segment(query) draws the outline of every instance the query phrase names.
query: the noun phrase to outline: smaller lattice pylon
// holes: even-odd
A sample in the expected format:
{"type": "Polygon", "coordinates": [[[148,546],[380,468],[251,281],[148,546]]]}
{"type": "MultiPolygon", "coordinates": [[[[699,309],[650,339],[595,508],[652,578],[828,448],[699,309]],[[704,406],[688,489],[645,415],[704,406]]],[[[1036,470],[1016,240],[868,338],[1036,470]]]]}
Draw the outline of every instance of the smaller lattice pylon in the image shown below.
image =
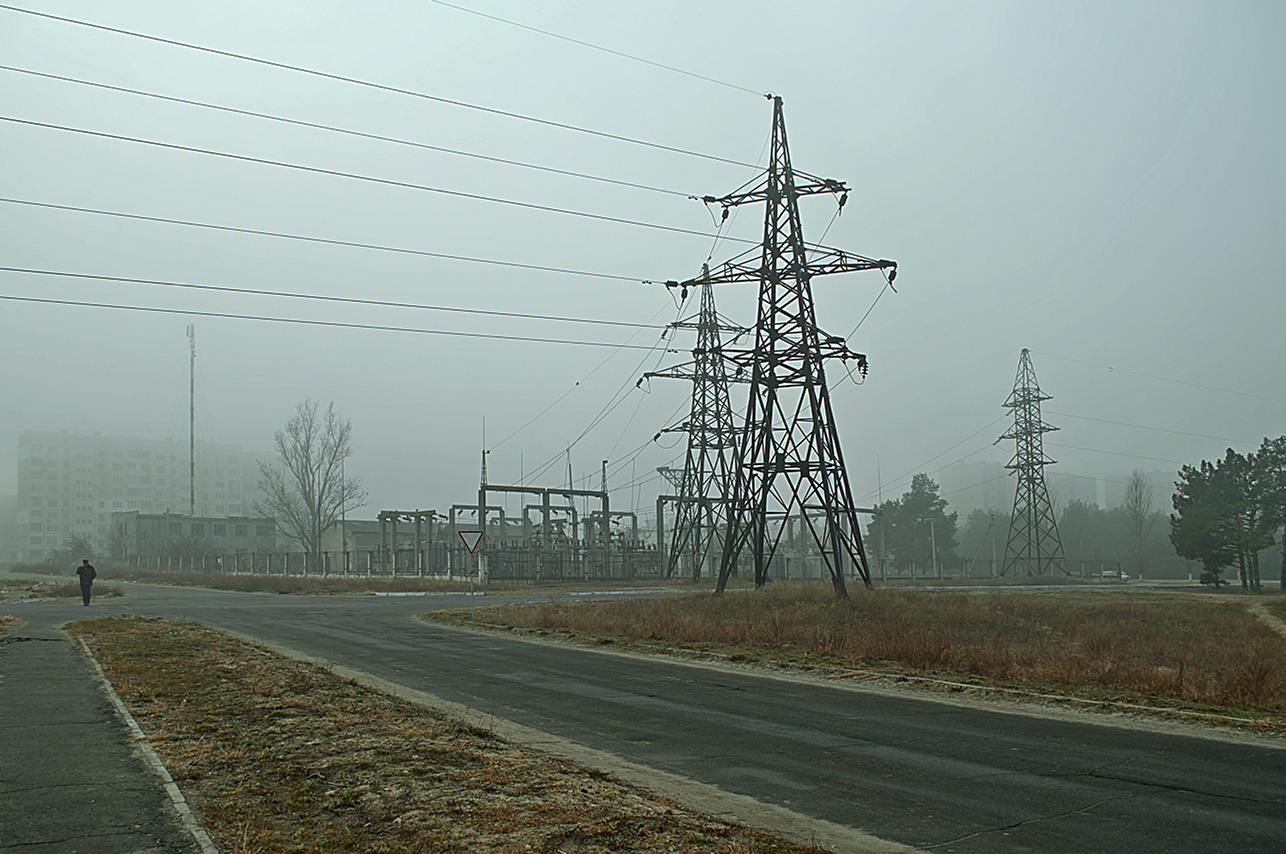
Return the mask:
{"type": "MultiPolygon", "coordinates": [[[[688,438],[683,471],[658,470],[677,487],[676,520],[665,569],[665,577],[672,578],[682,561],[690,562],[692,579],[697,582],[709,555],[721,553],[726,521],[726,511],[737,432],[729,400],[728,383],[738,381],[738,376],[728,377],[723,352],[722,333],[746,334],[749,330],[726,323],[717,313],[712,288],[707,280],[697,284],[700,294],[700,309],[696,316],[671,324],[672,329],[694,329],[698,335],[692,360],[661,371],[645,373],[640,382],[657,376],[692,381],[691,409],[685,422],[661,432],[684,432],[688,438]]],[[[708,277],[708,268],[703,269],[703,278],[708,277]]],[[[688,287],[681,286],[686,299],[688,287]]]]}
{"type": "Polygon", "coordinates": [[[1013,390],[1003,406],[1013,411],[1014,426],[997,440],[1013,439],[1016,443],[1015,455],[1006,467],[1016,473],[1017,483],[1003,567],[1000,574],[1005,575],[1012,570],[1017,574],[1040,575],[1057,571],[1068,572],[1060,538],[1044,475],[1044,466],[1056,463],[1043,452],[1043,434],[1059,429],[1044,422],[1040,410],[1040,403],[1051,398],[1041,392],[1031,362],[1029,351],[1023,348],[1013,390]]]}

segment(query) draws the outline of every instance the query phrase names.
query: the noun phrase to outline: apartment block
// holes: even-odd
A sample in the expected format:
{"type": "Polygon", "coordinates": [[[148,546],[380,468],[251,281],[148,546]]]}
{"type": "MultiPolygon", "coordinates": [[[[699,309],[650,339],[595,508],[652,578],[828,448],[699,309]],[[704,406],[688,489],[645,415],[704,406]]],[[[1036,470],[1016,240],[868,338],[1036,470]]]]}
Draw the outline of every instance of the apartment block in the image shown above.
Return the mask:
{"type": "Polygon", "coordinates": [[[99,551],[107,551],[112,530],[111,513],[131,510],[153,515],[170,513],[208,517],[251,516],[258,495],[258,455],[233,444],[196,443],[196,512],[191,514],[189,444],[187,440],[159,440],[76,433],[25,431],[18,440],[18,489],[16,515],[17,560],[36,563],[47,559],[72,536],[86,536],[99,551]]]}

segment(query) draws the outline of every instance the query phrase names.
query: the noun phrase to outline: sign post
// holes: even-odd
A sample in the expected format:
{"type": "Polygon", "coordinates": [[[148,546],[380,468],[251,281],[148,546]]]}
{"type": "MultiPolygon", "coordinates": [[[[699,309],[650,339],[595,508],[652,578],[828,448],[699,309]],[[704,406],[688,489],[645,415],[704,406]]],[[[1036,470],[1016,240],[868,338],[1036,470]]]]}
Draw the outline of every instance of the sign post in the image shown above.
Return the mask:
{"type": "Polygon", "coordinates": [[[477,550],[483,536],[484,532],[480,530],[468,531],[462,531],[457,532],[470,555],[477,554],[477,568],[474,575],[470,575],[470,592],[471,620],[474,619],[475,608],[474,603],[474,580],[475,574],[480,580],[482,568],[482,552],[477,550]]]}

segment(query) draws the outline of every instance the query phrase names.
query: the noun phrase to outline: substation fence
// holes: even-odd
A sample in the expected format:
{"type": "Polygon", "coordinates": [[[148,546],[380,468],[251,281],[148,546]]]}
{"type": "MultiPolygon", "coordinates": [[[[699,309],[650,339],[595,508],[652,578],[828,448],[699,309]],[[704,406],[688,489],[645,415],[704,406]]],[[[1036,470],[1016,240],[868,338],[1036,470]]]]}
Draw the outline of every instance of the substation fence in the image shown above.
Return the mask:
{"type": "MultiPolygon", "coordinates": [[[[469,555],[466,549],[439,543],[424,549],[375,550],[358,552],[325,552],[311,557],[303,552],[250,553],[229,555],[182,556],[170,555],[128,557],[123,563],[133,568],[156,571],[239,575],[345,577],[424,577],[446,579],[466,579],[477,574],[478,555],[469,555]]],[[[615,580],[654,579],[663,577],[665,557],[653,547],[628,547],[606,550],[593,545],[569,545],[549,550],[519,546],[482,549],[487,578],[491,580],[546,582],[581,580],[615,580]]],[[[919,563],[889,559],[871,559],[870,566],[872,580],[986,580],[1000,578],[1003,562],[987,559],[971,560],[961,559],[919,563]]],[[[822,579],[826,571],[820,558],[796,557],[774,560],[769,569],[771,579],[822,579]]],[[[1086,579],[1120,576],[1123,562],[1112,560],[1066,560],[1065,565],[1069,576],[1086,579]]],[[[753,576],[753,566],[746,560],[740,561],[736,575],[753,576]]],[[[675,574],[677,578],[691,578],[690,570],[675,574]]],[[[709,562],[702,577],[713,577],[709,562]]]]}
{"type": "MultiPolygon", "coordinates": [[[[967,580],[986,580],[999,578],[1004,568],[1003,561],[988,559],[969,560],[961,559],[917,562],[891,559],[873,559],[870,563],[872,578],[876,580],[962,579],[967,580]]],[[[1115,560],[1065,560],[1066,575],[1060,571],[1055,573],[1059,577],[1069,577],[1088,579],[1097,578],[1114,573],[1119,576],[1124,562],[1115,560]]],[[[1006,577],[1011,578],[1016,577],[1010,572],[1006,577]]]]}
{"type": "MultiPolygon", "coordinates": [[[[464,580],[478,573],[478,553],[471,555],[462,547],[439,543],[424,549],[375,550],[356,552],[325,552],[310,556],[302,552],[249,553],[228,555],[174,555],[132,556],[122,561],[131,568],[164,572],[188,572],[208,574],[340,577],[421,577],[464,580]]],[[[542,581],[658,578],[662,574],[656,550],[648,547],[603,549],[597,546],[569,546],[557,549],[505,548],[481,549],[487,578],[494,580],[542,581]]]]}
{"type": "MultiPolygon", "coordinates": [[[[902,560],[870,558],[869,567],[872,581],[961,580],[982,581],[1000,578],[1004,561],[986,559],[952,559],[918,562],[902,560]]],[[[768,576],[773,579],[829,579],[828,571],[819,555],[777,555],[769,565],[768,576]]],[[[1066,576],[1060,570],[1056,576],[1087,579],[1120,577],[1123,561],[1105,560],[1065,560],[1066,576]]],[[[753,561],[742,555],[733,576],[754,578],[753,561]]],[[[704,562],[701,578],[713,578],[717,573],[719,561],[716,554],[704,562]]],[[[679,562],[675,578],[690,578],[693,557],[685,555],[679,562]]],[[[846,573],[846,580],[858,581],[861,577],[850,569],[846,573]]],[[[1011,572],[1006,578],[1017,577],[1011,572]]]]}

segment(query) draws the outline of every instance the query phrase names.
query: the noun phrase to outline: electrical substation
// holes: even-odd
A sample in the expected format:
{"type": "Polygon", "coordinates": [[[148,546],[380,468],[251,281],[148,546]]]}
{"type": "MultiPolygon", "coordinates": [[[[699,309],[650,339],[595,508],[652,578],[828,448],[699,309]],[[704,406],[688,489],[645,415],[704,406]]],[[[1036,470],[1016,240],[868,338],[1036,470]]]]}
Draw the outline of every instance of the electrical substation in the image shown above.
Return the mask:
{"type": "Polygon", "coordinates": [[[765,173],[725,196],[704,196],[700,201],[721,209],[723,221],[739,205],[764,204],[763,243],[690,280],[665,282],[685,300],[695,290],[701,299],[698,314],[672,324],[673,331],[696,331],[690,360],[639,378],[675,378],[693,383],[689,416],[657,433],[680,432],[688,437],[683,471],[663,471],[674,490],[657,498],[656,543],[641,543],[635,514],[611,510],[605,462],[600,490],[529,485],[501,486],[488,483],[484,459],[477,500],[452,505],[447,514],[393,511],[380,513],[381,568],[433,574],[469,571],[459,534],[464,530],[483,531],[479,574],[495,579],[690,577],[715,577],[720,591],[734,574],[752,575],[758,587],[773,577],[825,577],[844,596],[847,578],[870,584],[871,574],[830,401],[824,363],[836,360],[866,374],[866,356],[851,349],[844,339],[823,332],[817,324],[810,283],[814,276],[879,269],[892,284],[898,264],[805,242],[799,206],[801,196],[831,195],[841,212],[851,190],[844,182],[812,176],[792,168],[781,97],[772,96],[772,138],[765,173]],[[715,309],[714,285],[758,284],[757,321],[751,330],[725,321],[715,309]],[[729,384],[749,388],[743,413],[734,414],[729,384]],[[414,542],[405,550],[397,533],[399,521],[415,524],[414,542]],[[521,511],[512,517],[497,498],[518,497],[521,511]],[[576,499],[591,505],[578,513],[576,499]]]}

